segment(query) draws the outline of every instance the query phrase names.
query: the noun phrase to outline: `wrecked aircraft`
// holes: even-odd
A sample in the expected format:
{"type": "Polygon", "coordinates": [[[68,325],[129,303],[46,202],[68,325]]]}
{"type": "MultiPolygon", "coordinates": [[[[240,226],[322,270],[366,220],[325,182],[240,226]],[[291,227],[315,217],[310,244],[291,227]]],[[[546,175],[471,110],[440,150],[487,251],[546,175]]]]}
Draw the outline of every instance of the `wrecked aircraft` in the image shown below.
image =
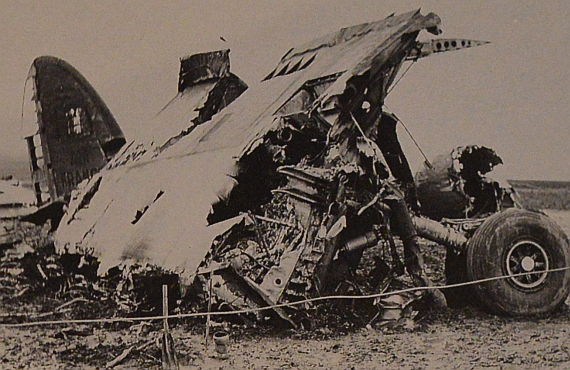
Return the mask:
{"type": "Polygon", "coordinates": [[[74,68],[63,60],[49,56],[35,58],[30,68],[26,82],[24,98],[22,128],[28,149],[33,186],[36,196],[36,206],[42,206],[59,201],[67,201],[72,190],[82,181],[93,176],[116,154],[125,142],[123,133],[106,105],[88,81],[74,68]]]}
{"type": "Polygon", "coordinates": [[[418,199],[421,205],[421,215],[437,220],[443,219],[480,218],[505,209],[514,207],[516,203],[516,195],[510,184],[504,184],[487,176],[496,166],[503,163],[501,158],[490,148],[474,145],[470,145],[463,147],[458,147],[448,154],[439,156],[428,166],[416,174],[415,178],[417,186],[418,199]]]}
{"type": "MultiPolygon", "coordinates": [[[[165,120],[182,129],[168,137],[161,134],[162,126],[156,126],[156,135],[146,144],[130,143],[101,171],[75,191],[56,235],[56,246],[61,250],[92,254],[100,260],[100,274],[117,264],[154,264],[178,274],[187,285],[195,284],[205,291],[211,290],[214,307],[236,309],[285,303],[338,292],[355,293],[354,286],[346,282],[355,276],[365,252],[373,251],[375,266],[368,273],[370,292],[382,291],[406,269],[415,286],[431,285],[422,269],[422,258],[418,246],[418,236],[437,242],[466,257],[463,268],[469,280],[521,273],[529,274],[488,282],[474,288],[477,297],[487,308],[499,313],[526,315],[549,311],[565,300],[570,288],[570,271],[550,272],[546,270],[570,266],[570,249],[567,236],[544,215],[516,208],[485,214],[480,210],[461,213],[461,218],[444,221],[437,215],[432,219],[422,216],[413,176],[396,134],[397,117],[384,110],[384,100],[403,63],[433,54],[484,44],[478,41],[449,39],[418,43],[417,36],[423,30],[439,35],[440,17],[415,11],[341,30],[290,50],[260,83],[245,91],[245,85],[229,72],[229,62],[224,51],[200,56],[182,67],[179,94],[157,117],[158,122],[165,120]],[[396,245],[403,244],[403,259],[396,245]]],[[[294,325],[299,319],[297,311],[275,309],[275,314],[294,325]]],[[[468,177],[463,192],[474,198],[468,177]]],[[[436,293],[430,298],[441,301],[442,297],[436,293]]]]}

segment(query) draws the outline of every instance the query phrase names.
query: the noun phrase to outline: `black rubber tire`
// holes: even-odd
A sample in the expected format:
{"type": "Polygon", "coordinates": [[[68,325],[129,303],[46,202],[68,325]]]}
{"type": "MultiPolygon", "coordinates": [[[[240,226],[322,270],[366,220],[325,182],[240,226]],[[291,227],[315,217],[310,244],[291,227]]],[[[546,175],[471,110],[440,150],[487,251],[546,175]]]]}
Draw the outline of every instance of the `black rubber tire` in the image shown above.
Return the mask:
{"type": "MultiPolygon", "coordinates": [[[[467,278],[471,281],[507,275],[507,256],[519,245],[538,245],[542,250],[542,254],[547,256],[549,270],[570,266],[570,244],[568,238],[559,226],[544,215],[526,210],[512,208],[493,215],[484,222],[469,241],[467,246],[466,261],[467,278]]],[[[473,290],[479,302],[490,312],[515,316],[529,316],[543,314],[553,310],[562,304],[570,292],[570,269],[560,272],[547,273],[542,283],[535,287],[521,286],[513,279],[501,279],[474,285],[473,290]]]]}
{"type": "MultiPolygon", "coordinates": [[[[459,252],[449,247],[446,252],[445,267],[446,284],[448,285],[459,284],[468,281],[466,270],[466,251],[459,252]]],[[[477,302],[472,291],[472,286],[468,285],[452,288],[447,288],[441,289],[446,299],[448,307],[453,309],[462,308],[477,302]]]]}

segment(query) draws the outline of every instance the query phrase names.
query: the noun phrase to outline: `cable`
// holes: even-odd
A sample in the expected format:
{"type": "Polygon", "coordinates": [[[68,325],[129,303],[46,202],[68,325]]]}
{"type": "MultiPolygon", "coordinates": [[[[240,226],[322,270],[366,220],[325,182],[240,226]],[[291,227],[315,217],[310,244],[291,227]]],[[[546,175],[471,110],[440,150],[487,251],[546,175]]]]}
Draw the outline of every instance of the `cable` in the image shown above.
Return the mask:
{"type": "MultiPolygon", "coordinates": [[[[550,273],[570,270],[569,266],[560,268],[514,274],[488,278],[472,281],[441,286],[434,286],[414,287],[395,291],[379,293],[370,295],[354,296],[341,295],[335,296],[326,296],[307,299],[295,302],[278,304],[270,306],[239,310],[220,312],[213,312],[209,313],[205,312],[192,313],[172,315],[167,315],[168,319],[198,317],[203,317],[208,315],[215,316],[225,316],[259,312],[278,308],[289,307],[320,301],[346,299],[370,299],[404,293],[461,287],[517,277],[542,273],[550,273]]],[[[75,324],[104,323],[127,322],[133,322],[157,320],[161,320],[166,318],[166,316],[153,316],[151,317],[123,318],[80,319],[72,320],[60,320],[31,322],[14,324],[0,324],[0,328],[12,328],[46,325],[75,324]]]]}
{"type": "Polygon", "coordinates": [[[411,133],[401,119],[394,114],[392,114],[396,119],[399,123],[400,122],[411,139],[421,154],[424,158],[426,164],[429,168],[433,170],[434,168],[433,166],[426,155],[423,151],[420,146],[411,133]]]}
{"type": "Polygon", "coordinates": [[[407,68],[398,79],[386,93],[386,95],[390,94],[390,93],[398,84],[411,68],[417,61],[418,60],[413,60],[409,65],[407,68]]]}

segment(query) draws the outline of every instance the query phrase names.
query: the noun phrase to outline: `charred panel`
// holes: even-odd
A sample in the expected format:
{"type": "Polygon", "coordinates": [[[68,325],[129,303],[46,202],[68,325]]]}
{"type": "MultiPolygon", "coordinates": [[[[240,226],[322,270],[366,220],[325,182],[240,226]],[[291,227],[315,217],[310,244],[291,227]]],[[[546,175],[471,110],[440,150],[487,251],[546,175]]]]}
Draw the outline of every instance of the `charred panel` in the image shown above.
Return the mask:
{"type": "Polygon", "coordinates": [[[125,142],[124,135],[113,116],[101,98],[85,78],[69,64],[55,57],[43,56],[33,60],[35,99],[37,109],[37,118],[44,162],[43,168],[49,189],[51,200],[68,196],[78,183],[98,172],[125,142]]]}

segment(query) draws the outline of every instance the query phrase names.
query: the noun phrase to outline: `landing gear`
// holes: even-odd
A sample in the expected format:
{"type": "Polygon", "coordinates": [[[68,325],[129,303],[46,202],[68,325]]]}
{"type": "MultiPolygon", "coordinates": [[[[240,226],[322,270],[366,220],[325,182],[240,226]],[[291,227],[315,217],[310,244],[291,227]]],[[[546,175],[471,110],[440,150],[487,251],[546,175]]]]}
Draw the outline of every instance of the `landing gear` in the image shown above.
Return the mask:
{"type": "Polygon", "coordinates": [[[570,291],[570,271],[546,272],[552,270],[570,266],[570,247],[568,238],[555,223],[542,214],[525,210],[513,208],[490,216],[475,233],[468,243],[466,255],[466,270],[468,280],[478,280],[508,275],[515,275],[508,279],[494,280],[472,286],[480,304],[490,311],[497,313],[517,316],[536,315],[551,311],[563,303],[570,291]]]}

